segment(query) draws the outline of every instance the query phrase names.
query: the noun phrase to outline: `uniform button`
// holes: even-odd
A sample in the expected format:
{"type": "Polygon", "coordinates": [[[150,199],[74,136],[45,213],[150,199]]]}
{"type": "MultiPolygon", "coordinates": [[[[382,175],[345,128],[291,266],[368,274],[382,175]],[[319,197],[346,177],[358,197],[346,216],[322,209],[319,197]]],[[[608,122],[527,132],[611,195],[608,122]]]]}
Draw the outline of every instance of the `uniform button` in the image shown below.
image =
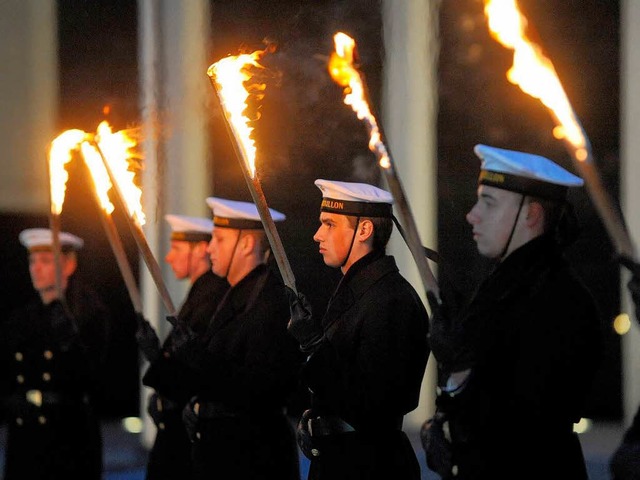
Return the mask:
{"type": "Polygon", "coordinates": [[[44,425],[47,421],[46,417],[42,416],[39,416],[38,418],[38,422],[42,425],[44,425]]]}
{"type": "Polygon", "coordinates": [[[16,351],[15,356],[16,361],[21,362],[23,359],[23,354],[21,352],[17,352],[16,351]]]}
{"type": "Polygon", "coordinates": [[[51,380],[51,374],[47,372],[44,372],[42,375],[42,379],[47,382],[51,380]]]}
{"type": "Polygon", "coordinates": [[[164,430],[165,428],[165,424],[162,422],[161,421],[158,425],[158,427],[160,430],[164,430]]]}
{"type": "Polygon", "coordinates": [[[21,417],[17,417],[15,420],[15,421],[18,426],[22,426],[23,424],[24,423],[22,418],[21,417]]]}
{"type": "Polygon", "coordinates": [[[16,381],[20,384],[24,383],[25,380],[23,375],[20,374],[16,376],[16,381]]]}
{"type": "Polygon", "coordinates": [[[459,470],[457,465],[453,465],[451,471],[453,476],[457,476],[458,474],[458,470],[459,470]]]}
{"type": "Polygon", "coordinates": [[[53,357],[53,352],[49,350],[45,350],[43,354],[44,358],[47,360],[51,360],[53,357]]]}
{"type": "Polygon", "coordinates": [[[201,434],[200,432],[196,432],[196,437],[198,440],[201,439],[201,434]]]}
{"type": "Polygon", "coordinates": [[[315,448],[313,448],[312,447],[311,452],[314,457],[318,457],[320,454],[319,450],[315,448]]]}

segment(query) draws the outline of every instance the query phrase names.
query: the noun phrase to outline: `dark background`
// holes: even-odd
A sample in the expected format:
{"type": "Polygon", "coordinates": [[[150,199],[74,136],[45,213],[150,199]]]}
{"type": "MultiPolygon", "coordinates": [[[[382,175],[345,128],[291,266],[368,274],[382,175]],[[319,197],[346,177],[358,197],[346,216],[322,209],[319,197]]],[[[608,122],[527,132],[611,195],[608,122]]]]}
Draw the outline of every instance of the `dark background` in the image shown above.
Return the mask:
{"type": "MultiPolygon", "coordinates": [[[[265,40],[276,43],[277,51],[265,57],[267,93],[260,105],[260,119],[256,133],[259,177],[270,206],[286,213],[288,218],[278,229],[300,289],[320,312],[338,279],[338,272],[325,267],[311,238],[317,226],[319,193],[313,182],[317,177],[376,183],[381,177],[367,146],[367,129],[342,102],[342,93],[326,73],[327,56],[333,50],[332,35],[341,29],[356,39],[361,70],[366,76],[373,106],[379,106],[384,54],[379,4],[372,0],[296,1],[229,0],[212,2],[212,49],[204,69],[225,55],[265,48],[265,40]]],[[[512,62],[512,53],[490,38],[480,0],[441,1],[440,30],[438,141],[438,250],[443,258],[456,260],[450,270],[458,289],[468,294],[489,265],[478,256],[464,216],[474,203],[479,162],[473,153],[473,145],[481,143],[542,154],[573,170],[564,146],[551,136],[552,119],[545,107],[507,82],[505,74],[512,62]]],[[[619,1],[606,0],[520,0],[520,6],[534,28],[528,32],[552,60],[574,108],[592,142],[595,159],[607,189],[617,198],[619,153],[619,1]]],[[[58,2],[60,55],[60,131],[74,127],[92,132],[105,117],[116,130],[140,124],[137,52],[137,10],[135,1],[62,0],[58,2]]],[[[80,235],[87,241],[81,257],[84,274],[103,294],[113,313],[112,346],[101,409],[105,418],[138,414],[138,357],[133,336],[133,316],[131,304],[99,222],[99,212],[86,188],[86,174],[81,162],[73,162],[62,219],[63,228],[80,235]]],[[[607,339],[607,357],[592,396],[590,412],[595,419],[621,418],[620,342],[610,326],[619,309],[619,272],[611,245],[585,191],[571,193],[583,230],[582,238],[569,252],[570,259],[597,298],[607,339]]],[[[25,252],[16,240],[21,228],[48,225],[46,216],[2,215],[1,230],[6,271],[0,272],[3,310],[9,311],[31,295],[25,252]]],[[[211,102],[212,160],[211,195],[251,200],[227,134],[222,115],[211,102]]],[[[138,258],[136,248],[118,211],[114,215],[132,263],[138,258]]]]}

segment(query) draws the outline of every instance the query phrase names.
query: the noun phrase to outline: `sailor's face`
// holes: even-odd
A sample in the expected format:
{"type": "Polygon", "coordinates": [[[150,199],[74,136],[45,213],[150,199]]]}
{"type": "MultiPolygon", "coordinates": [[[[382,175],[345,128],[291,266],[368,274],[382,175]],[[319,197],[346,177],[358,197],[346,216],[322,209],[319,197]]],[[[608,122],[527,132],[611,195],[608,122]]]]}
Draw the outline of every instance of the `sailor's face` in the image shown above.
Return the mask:
{"type": "Polygon", "coordinates": [[[504,252],[517,216],[522,195],[517,193],[485,185],[479,185],[477,192],[477,201],[465,217],[472,228],[473,238],[477,245],[479,253],[488,258],[499,258],[504,252]]]}
{"type": "Polygon", "coordinates": [[[319,245],[319,253],[321,254],[326,265],[337,268],[342,266],[348,253],[354,234],[354,228],[349,220],[349,216],[324,212],[321,212],[320,219],[320,225],[313,238],[319,245]]]}
{"type": "Polygon", "coordinates": [[[212,233],[212,237],[207,249],[210,257],[213,273],[221,277],[226,278],[229,272],[234,253],[239,237],[240,231],[235,229],[229,228],[214,227],[212,233]]]}
{"type": "Polygon", "coordinates": [[[172,240],[169,251],[165,257],[165,261],[170,265],[176,278],[180,280],[188,277],[190,273],[190,263],[192,260],[192,243],[186,241],[172,240]]]}
{"type": "MultiPolygon", "coordinates": [[[[53,252],[49,251],[38,251],[29,253],[29,271],[34,289],[40,293],[51,291],[55,289],[56,276],[55,257],[53,252]]],[[[67,265],[68,259],[65,254],[61,254],[60,257],[62,279],[62,288],[66,289],[67,279],[69,275],[67,265]]]]}

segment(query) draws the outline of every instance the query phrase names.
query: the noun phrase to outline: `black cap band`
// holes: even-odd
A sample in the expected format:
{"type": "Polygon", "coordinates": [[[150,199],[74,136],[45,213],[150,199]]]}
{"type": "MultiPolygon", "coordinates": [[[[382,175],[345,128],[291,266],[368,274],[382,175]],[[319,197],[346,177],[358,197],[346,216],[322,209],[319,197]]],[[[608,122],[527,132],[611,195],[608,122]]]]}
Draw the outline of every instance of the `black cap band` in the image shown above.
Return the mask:
{"type": "Polygon", "coordinates": [[[249,229],[264,229],[262,222],[258,220],[232,218],[220,217],[214,215],[213,220],[214,226],[218,227],[238,229],[242,230],[249,229]]]}
{"type": "Polygon", "coordinates": [[[478,182],[480,184],[491,186],[502,189],[516,192],[525,195],[529,195],[559,201],[564,201],[569,187],[562,185],[554,184],[538,180],[515,175],[487,170],[481,170],[478,182]]]}
{"type": "Polygon", "coordinates": [[[180,241],[194,242],[198,242],[202,241],[209,242],[211,239],[211,234],[202,232],[172,232],[171,236],[171,240],[180,241]]]}
{"type": "Polygon", "coordinates": [[[321,211],[345,215],[365,217],[383,217],[392,218],[392,205],[388,203],[370,203],[339,200],[328,198],[322,198],[321,211]]]}

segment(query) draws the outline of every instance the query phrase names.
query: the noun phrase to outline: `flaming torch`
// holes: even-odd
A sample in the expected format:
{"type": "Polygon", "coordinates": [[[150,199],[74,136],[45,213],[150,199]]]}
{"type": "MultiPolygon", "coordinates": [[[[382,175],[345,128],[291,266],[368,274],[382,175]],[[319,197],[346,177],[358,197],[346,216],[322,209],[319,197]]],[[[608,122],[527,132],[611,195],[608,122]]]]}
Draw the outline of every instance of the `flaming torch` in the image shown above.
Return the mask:
{"type": "Polygon", "coordinates": [[[157,287],[169,315],[174,316],[176,310],[161,275],[161,270],[147,242],[141,227],[145,221],[145,217],[141,203],[141,191],[134,183],[134,172],[129,170],[129,164],[127,160],[133,156],[132,149],[136,144],[135,140],[124,131],[112,132],[107,122],[103,122],[98,126],[97,133],[90,142],[101,159],[109,179],[122,206],[128,213],[125,217],[139,249],[157,287]]]}
{"type": "Polygon", "coordinates": [[[50,205],[50,210],[49,221],[52,234],[52,249],[54,254],[55,272],[55,285],[58,299],[63,301],[62,288],[62,275],[60,259],[61,251],[59,238],[60,230],[60,215],[62,211],[66,192],[66,183],[68,179],[68,173],[64,166],[72,160],[72,152],[75,150],[85,137],[85,131],[75,129],[65,131],[52,141],[47,161],[47,169],[49,181],[50,205]]]}
{"type": "Polygon", "coordinates": [[[380,167],[384,173],[407,232],[407,243],[418,268],[424,286],[427,292],[431,292],[439,302],[439,288],[435,278],[428,264],[416,224],[391,156],[382,139],[381,131],[366,99],[366,86],[362,76],[353,64],[354,58],[355,40],[341,31],[334,35],[335,50],[331,55],[328,68],[332,79],[339,85],[344,88],[344,103],[352,108],[358,118],[365,123],[370,136],[369,148],[376,156],[380,167]]]}
{"type": "MultiPolygon", "coordinates": [[[[128,262],[124,248],[111,214],[115,208],[109,199],[108,191],[113,187],[99,152],[92,143],[86,141],[82,143],[81,148],[85,162],[91,175],[94,185],[94,193],[99,206],[102,210],[103,214],[101,220],[127,289],[135,311],[138,313],[142,313],[142,303],[140,293],[130,266],[128,262]]],[[[116,137],[115,140],[121,139],[116,137]]]]}
{"type": "Polygon", "coordinates": [[[528,39],[525,33],[527,21],[518,8],[516,0],[485,0],[485,13],[492,36],[505,47],[514,50],[513,65],[507,73],[508,80],[520,87],[522,91],[539,100],[547,107],[556,124],[553,133],[554,137],[563,140],[575,166],[580,172],[586,184],[592,200],[619,254],[623,257],[635,259],[635,250],[620,216],[603,186],[594,164],[590,142],[569,101],[552,63],[542,52],[540,47],[528,39]]]}
{"type": "Polygon", "coordinates": [[[252,92],[263,92],[266,86],[257,82],[247,86],[247,82],[253,77],[251,68],[262,68],[259,61],[267,52],[267,50],[259,50],[252,53],[226,57],[211,65],[207,71],[225,116],[227,128],[249,189],[257,208],[284,283],[290,288],[296,292],[295,279],[267,204],[255,167],[256,149],[255,143],[251,136],[253,128],[245,114],[248,105],[247,101],[252,92]]]}

